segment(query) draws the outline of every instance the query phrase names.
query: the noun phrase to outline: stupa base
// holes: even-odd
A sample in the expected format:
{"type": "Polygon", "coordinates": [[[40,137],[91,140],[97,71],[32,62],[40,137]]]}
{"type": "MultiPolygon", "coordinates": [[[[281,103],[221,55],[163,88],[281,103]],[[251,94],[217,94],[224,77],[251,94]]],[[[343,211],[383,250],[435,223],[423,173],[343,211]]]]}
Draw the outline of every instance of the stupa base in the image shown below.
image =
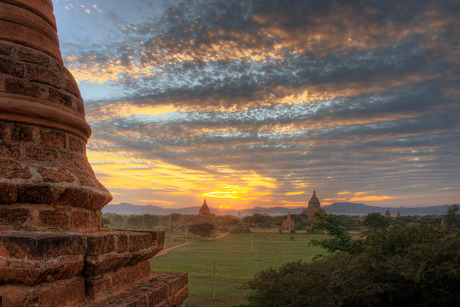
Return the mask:
{"type": "Polygon", "coordinates": [[[174,306],[179,306],[187,296],[187,273],[151,272],[149,259],[162,250],[164,243],[164,231],[155,231],[103,230],[98,232],[86,233],[34,233],[12,232],[0,234],[0,285],[0,307],[29,306],[174,306]]]}

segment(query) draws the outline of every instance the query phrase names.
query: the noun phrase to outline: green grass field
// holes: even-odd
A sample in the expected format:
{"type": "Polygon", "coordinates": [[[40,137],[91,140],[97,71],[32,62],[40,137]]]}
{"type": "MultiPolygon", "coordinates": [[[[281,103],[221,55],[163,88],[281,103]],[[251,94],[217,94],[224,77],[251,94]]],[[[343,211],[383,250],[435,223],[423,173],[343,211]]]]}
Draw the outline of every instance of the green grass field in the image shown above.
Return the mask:
{"type": "Polygon", "coordinates": [[[232,234],[220,239],[198,241],[173,250],[162,256],[151,260],[151,266],[153,270],[188,272],[189,280],[189,296],[183,306],[232,306],[246,302],[245,296],[248,292],[240,287],[259,271],[271,267],[276,268],[289,261],[295,261],[299,259],[309,261],[318,254],[326,254],[327,252],[317,247],[307,245],[310,240],[325,237],[324,235],[308,235],[304,233],[288,234],[279,234],[277,229],[253,229],[254,234],[232,234]],[[215,300],[212,299],[213,289],[213,270],[214,260],[216,264],[216,281],[215,300]]]}

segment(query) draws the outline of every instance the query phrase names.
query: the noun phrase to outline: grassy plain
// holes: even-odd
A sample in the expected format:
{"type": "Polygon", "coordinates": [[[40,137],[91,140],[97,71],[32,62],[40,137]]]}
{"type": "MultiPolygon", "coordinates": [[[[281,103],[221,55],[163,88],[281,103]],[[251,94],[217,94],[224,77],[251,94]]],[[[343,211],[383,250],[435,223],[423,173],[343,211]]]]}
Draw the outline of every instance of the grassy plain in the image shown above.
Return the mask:
{"type": "Polygon", "coordinates": [[[277,229],[253,229],[254,234],[231,234],[220,239],[200,240],[170,251],[165,255],[152,259],[151,266],[153,270],[189,272],[189,296],[183,306],[220,306],[231,306],[240,304],[246,301],[247,290],[242,289],[242,284],[252,278],[256,272],[271,267],[276,268],[289,261],[294,261],[298,260],[309,261],[318,254],[327,254],[321,248],[307,245],[310,240],[326,237],[327,236],[303,233],[289,234],[279,234],[277,229]],[[215,298],[213,301],[213,271],[214,261],[216,266],[216,281],[215,298]]]}

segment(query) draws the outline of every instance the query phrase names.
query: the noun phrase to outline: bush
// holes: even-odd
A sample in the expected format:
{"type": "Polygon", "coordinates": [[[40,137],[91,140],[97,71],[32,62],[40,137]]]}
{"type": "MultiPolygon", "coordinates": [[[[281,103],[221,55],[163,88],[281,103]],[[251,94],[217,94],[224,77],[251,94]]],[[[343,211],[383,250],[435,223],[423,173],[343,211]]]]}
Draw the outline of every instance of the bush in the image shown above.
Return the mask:
{"type": "Polygon", "coordinates": [[[361,241],[357,240],[353,240],[346,230],[344,229],[342,220],[338,219],[337,216],[331,214],[321,215],[315,212],[315,216],[316,222],[312,226],[312,231],[319,230],[326,230],[327,232],[333,238],[327,239],[315,240],[311,240],[310,244],[322,247],[326,249],[330,252],[341,251],[349,253],[354,254],[360,253],[363,249],[361,241]]]}
{"type": "Polygon", "coordinates": [[[240,234],[251,233],[252,231],[248,228],[244,226],[239,226],[235,227],[233,230],[232,229],[230,233],[235,234],[240,234]]]}
{"type": "Polygon", "coordinates": [[[210,237],[214,229],[214,225],[210,223],[201,223],[199,224],[195,224],[190,226],[189,229],[190,232],[199,236],[204,237],[210,237]]]}
{"type": "Polygon", "coordinates": [[[288,263],[276,270],[271,268],[257,273],[253,280],[249,281],[245,286],[251,290],[248,299],[248,306],[415,306],[457,306],[460,299],[460,253],[458,248],[460,244],[460,232],[451,230],[443,231],[438,228],[427,226],[416,226],[403,229],[377,230],[373,233],[369,233],[363,242],[364,252],[354,254],[339,251],[326,258],[309,263],[297,262],[288,263]]]}

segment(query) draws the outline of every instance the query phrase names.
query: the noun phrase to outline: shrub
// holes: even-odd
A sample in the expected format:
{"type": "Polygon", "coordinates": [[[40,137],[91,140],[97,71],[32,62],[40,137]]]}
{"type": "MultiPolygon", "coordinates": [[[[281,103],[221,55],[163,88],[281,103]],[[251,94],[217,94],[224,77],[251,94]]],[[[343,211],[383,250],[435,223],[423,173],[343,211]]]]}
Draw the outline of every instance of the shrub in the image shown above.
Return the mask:
{"type": "Polygon", "coordinates": [[[241,225],[236,227],[232,230],[231,231],[230,233],[234,234],[238,234],[251,233],[252,231],[247,227],[241,225]]]}
{"type": "MultiPolygon", "coordinates": [[[[248,306],[412,306],[457,306],[460,299],[460,251],[460,232],[452,230],[445,231],[431,226],[415,226],[410,228],[385,230],[377,228],[375,232],[368,232],[366,238],[362,241],[363,251],[359,253],[342,252],[338,251],[326,258],[309,263],[297,262],[288,263],[277,269],[272,268],[257,273],[254,278],[245,285],[251,290],[248,299],[248,306]]],[[[337,235],[343,235],[338,230],[337,235]]]]}
{"type": "Polygon", "coordinates": [[[192,225],[189,227],[189,231],[194,234],[198,235],[202,237],[210,237],[214,229],[214,225],[210,223],[199,223],[201,224],[196,224],[192,225]]]}

